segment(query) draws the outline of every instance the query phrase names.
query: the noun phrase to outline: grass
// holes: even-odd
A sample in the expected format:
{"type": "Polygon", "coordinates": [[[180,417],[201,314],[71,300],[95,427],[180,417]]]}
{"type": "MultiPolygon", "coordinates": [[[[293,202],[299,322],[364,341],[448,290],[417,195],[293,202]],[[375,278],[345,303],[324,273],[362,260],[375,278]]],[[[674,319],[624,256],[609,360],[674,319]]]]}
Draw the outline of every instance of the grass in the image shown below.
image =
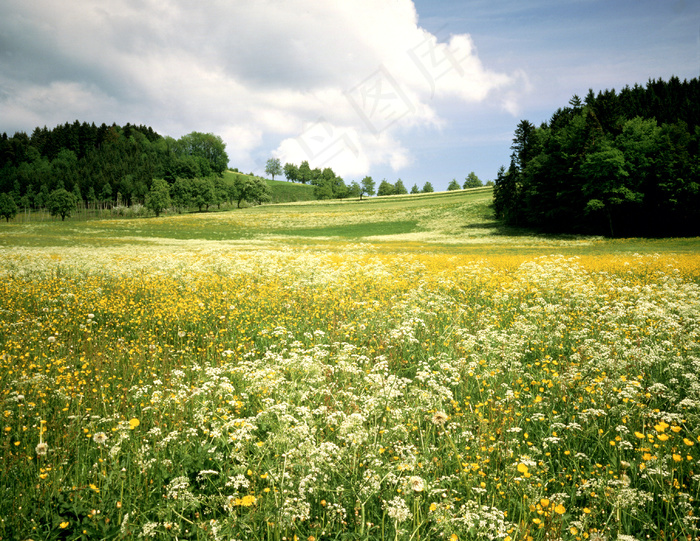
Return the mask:
{"type": "MultiPolygon", "coordinates": [[[[265,181],[271,189],[271,203],[281,203],[301,201],[310,201],[315,199],[313,186],[283,181],[266,179],[265,181]]],[[[251,176],[229,170],[224,172],[224,180],[231,182],[237,177],[247,177],[251,176]]]]}
{"type": "Polygon", "coordinates": [[[492,219],[489,189],[347,202],[301,203],[146,219],[0,225],[0,398],[3,412],[0,469],[0,536],[4,539],[492,539],[511,540],[696,539],[699,533],[700,395],[700,263],[698,239],[647,240],[533,236],[503,228],[492,219]]]}

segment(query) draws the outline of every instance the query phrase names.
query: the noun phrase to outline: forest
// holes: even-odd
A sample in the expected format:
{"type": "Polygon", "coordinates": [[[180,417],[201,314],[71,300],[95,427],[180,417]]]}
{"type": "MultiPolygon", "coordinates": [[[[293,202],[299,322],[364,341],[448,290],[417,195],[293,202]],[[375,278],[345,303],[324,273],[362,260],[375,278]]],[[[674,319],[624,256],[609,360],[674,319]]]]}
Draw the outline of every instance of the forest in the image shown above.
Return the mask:
{"type": "Polygon", "coordinates": [[[645,87],[639,85],[627,86],[618,93],[613,89],[595,93],[590,89],[584,100],[574,94],[567,107],[559,108],[548,121],[537,127],[527,120],[522,120],[515,131],[509,168],[499,168],[494,190],[494,207],[496,216],[508,224],[553,233],[597,234],[613,237],[638,236],[700,236],[700,80],[680,81],[676,76],[667,80],[649,80],[645,87]]]}
{"type": "Polygon", "coordinates": [[[73,194],[76,200],[87,204],[114,205],[128,205],[144,202],[155,178],[164,179],[172,186],[177,179],[187,179],[194,185],[197,179],[207,179],[207,186],[215,184],[228,166],[228,158],[223,141],[217,135],[193,132],[178,139],[159,135],[150,127],[127,124],[122,127],[115,124],[98,126],[75,120],[74,124],[67,123],[51,129],[37,127],[30,136],[23,132],[17,132],[11,138],[4,132],[0,138],[0,194],[7,194],[19,208],[45,208],[52,192],[61,189],[73,194]]]}

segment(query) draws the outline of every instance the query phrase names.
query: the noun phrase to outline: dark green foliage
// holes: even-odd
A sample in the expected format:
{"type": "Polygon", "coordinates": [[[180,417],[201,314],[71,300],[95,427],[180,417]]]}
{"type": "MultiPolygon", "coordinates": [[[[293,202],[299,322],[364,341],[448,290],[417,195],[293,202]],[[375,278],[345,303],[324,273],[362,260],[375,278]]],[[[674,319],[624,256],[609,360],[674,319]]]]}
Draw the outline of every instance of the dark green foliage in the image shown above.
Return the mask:
{"type": "Polygon", "coordinates": [[[314,185],[314,194],[316,198],[320,200],[331,199],[341,199],[349,197],[349,191],[342,178],[337,176],[331,168],[324,168],[323,170],[315,169],[311,172],[312,177],[311,184],[314,185]]]}
{"type": "Polygon", "coordinates": [[[206,178],[195,178],[191,180],[190,191],[192,204],[197,207],[200,212],[204,209],[208,210],[209,206],[215,203],[215,193],[213,180],[210,176],[206,178]]]}
{"type": "Polygon", "coordinates": [[[154,178],[163,178],[172,184],[179,177],[192,179],[221,175],[229,164],[223,141],[216,135],[193,132],[177,140],[159,135],[149,127],[127,124],[123,127],[81,123],[77,122],[60,125],[53,129],[36,128],[30,137],[21,131],[10,137],[3,133],[0,139],[0,193],[14,192],[15,200],[28,208],[40,208],[45,206],[50,192],[62,187],[82,199],[87,195],[90,203],[100,202],[109,208],[119,199],[119,204],[143,203],[154,178]]]}
{"type": "Polygon", "coordinates": [[[375,195],[375,182],[371,176],[367,176],[362,179],[361,184],[361,194],[360,198],[362,198],[362,194],[369,196],[375,195]]]}
{"type": "Polygon", "coordinates": [[[409,193],[408,192],[403,183],[401,179],[399,178],[394,185],[394,193],[398,195],[405,194],[409,193]]]}
{"type": "Polygon", "coordinates": [[[474,172],[470,172],[468,176],[466,177],[463,185],[463,189],[482,187],[482,182],[474,172]]]}
{"type": "Polygon", "coordinates": [[[156,215],[158,217],[162,211],[168,208],[171,204],[169,187],[166,181],[161,179],[155,179],[148,194],[146,195],[145,202],[146,208],[153,211],[156,215]]]}
{"type": "Polygon", "coordinates": [[[304,160],[306,161],[302,161],[297,171],[297,178],[298,182],[305,184],[311,182],[313,175],[309,165],[308,161],[304,160]]]}
{"type": "Polygon", "coordinates": [[[360,192],[355,188],[347,186],[341,177],[337,176],[330,167],[325,168],[322,170],[318,168],[311,169],[307,161],[303,161],[299,167],[293,164],[288,163],[282,168],[277,169],[274,163],[270,163],[275,160],[279,166],[279,160],[273,159],[267,161],[266,172],[272,175],[273,168],[276,174],[281,174],[283,170],[287,180],[306,184],[308,183],[314,186],[314,197],[319,200],[336,199],[343,199],[354,195],[360,196],[360,192]]]}
{"type": "Polygon", "coordinates": [[[185,178],[177,178],[170,188],[170,194],[172,202],[176,209],[180,213],[190,205],[192,200],[192,183],[191,179],[185,178]]]}
{"type": "Polygon", "coordinates": [[[73,193],[69,192],[63,188],[59,188],[50,193],[46,206],[52,216],[60,216],[62,221],[71,216],[71,214],[76,207],[77,201],[73,193]]]}
{"type": "Polygon", "coordinates": [[[295,164],[287,163],[284,166],[283,171],[286,179],[291,182],[297,182],[299,178],[299,168],[295,164]]]}
{"type": "Polygon", "coordinates": [[[228,166],[228,158],[223,141],[219,136],[209,133],[193,132],[182,137],[172,145],[171,150],[177,158],[181,159],[192,158],[197,165],[198,171],[196,176],[206,177],[213,173],[221,176],[228,166]]]}
{"type": "Polygon", "coordinates": [[[240,207],[241,202],[245,201],[252,204],[262,204],[270,201],[271,195],[271,190],[265,181],[260,178],[241,175],[237,175],[233,183],[234,197],[238,203],[238,207],[240,207]]]}
{"type": "Polygon", "coordinates": [[[356,181],[352,181],[349,187],[348,188],[348,197],[353,198],[361,198],[363,191],[362,186],[356,181]]]}
{"type": "Polygon", "coordinates": [[[449,184],[447,188],[448,191],[452,191],[459,190],[462,188],[456,179],[452,179],[449,184]]]}
{"type": "Polygon", "coordinates": [[[377,191],[377,196],[383,196],[392,195],[395,193],[395,189],[394,185],[390,183],[384,178],[380,184],[377,191]]]}
{"type": "Polygon", "coordinates": [[[422,193],[430,193],[434,192],[434,189],[431,182],[427,181],[424,185],[422,189],[422,193]]]}
{"type": "Polygon", "coordinates": [[[18,207],[13,198],[10,194],[4,193],[0,193],[0,218],[5,218],[8,223],[10,219],[13,219],[17,215],[18,211],[18,207]]]}
{"type": "Polygon", "coordinates": [[[627,87],[617,94],[611,89],[595,95],[591,89],[583,102],[575,95],[567,107],[556,111],[549,122],[537,128],[526,120],[519,122],[514,135],[510,168],[499,170],[494,189],[494,208],[497,216],[509,224],[533,227],[551,232],[593,233],[614,236],[700,235],[700,167],[698,159],[700,140],[700,81],[695,79],[681,83],[676,77],[667,82],[651,80],[646,87],[627,87]]]}

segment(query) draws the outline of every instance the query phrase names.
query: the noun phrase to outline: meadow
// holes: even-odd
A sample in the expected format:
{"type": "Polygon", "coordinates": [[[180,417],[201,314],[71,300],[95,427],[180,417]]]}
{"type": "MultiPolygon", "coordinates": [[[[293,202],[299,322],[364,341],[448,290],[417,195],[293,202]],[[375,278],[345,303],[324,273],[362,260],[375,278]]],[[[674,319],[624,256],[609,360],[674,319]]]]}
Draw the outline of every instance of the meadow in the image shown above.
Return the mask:
{"type": "Polygon", "coordinates": [[[497,224],[490,208],[491,190],[485,189],[341,202],[308,202],[144,219],[0,224],[0,398],[2,405],[0,476],[0,538],[4,540],[105,539],[320,540],[343,539],[400,540],[690,540],[700,536],[700,239],[652,240],[538,236],[497,224]]]}

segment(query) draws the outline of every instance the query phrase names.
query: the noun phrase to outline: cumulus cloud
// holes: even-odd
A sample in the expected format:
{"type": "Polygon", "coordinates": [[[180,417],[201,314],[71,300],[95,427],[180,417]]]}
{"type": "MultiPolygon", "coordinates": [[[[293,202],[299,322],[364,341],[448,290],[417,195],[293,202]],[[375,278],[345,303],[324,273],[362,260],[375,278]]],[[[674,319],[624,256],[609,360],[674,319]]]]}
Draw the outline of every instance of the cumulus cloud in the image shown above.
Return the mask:
{"type": "Polygon", "coordinates": [[[342,175],[365,175],[373,165],[388,165],[398,171],[413,160],[403,140],[413,128],[439,129],[447,120],[440,113],[441,99],[472,103],[493,99],[510,111],[517,110],[516,74],[495,73],[481,64],[470,35],[453,35],[444,43],[421,27],[412,0],[341,0],[333,3],[314,0],[257,0],[246,2],[195,3],[182,0],[118,0],[102,3],[8,0],[0,26],[0,117],[7,131],[78,120],[112,123],[143,123],[174,137],[196,130],[222,135],[234,166],[262,170],[255,157],[271,153],[295,164],[307,159],[313,167],[329,166],[342,175]]]}

